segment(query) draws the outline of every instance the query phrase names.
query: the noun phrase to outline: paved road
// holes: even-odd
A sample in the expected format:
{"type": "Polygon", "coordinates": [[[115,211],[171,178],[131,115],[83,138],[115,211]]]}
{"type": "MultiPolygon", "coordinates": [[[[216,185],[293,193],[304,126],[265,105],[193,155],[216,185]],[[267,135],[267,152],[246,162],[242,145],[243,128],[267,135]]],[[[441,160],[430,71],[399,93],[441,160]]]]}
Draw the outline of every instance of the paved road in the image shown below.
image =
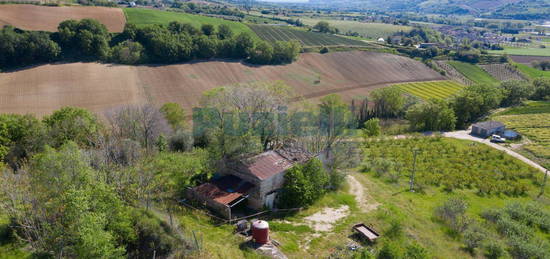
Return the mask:
{"type": "Polygon", "coordinates": [[[463,130],[464,131],[459,131],[447,132],[443,133],[443,136],[448,137],[454,138],[474,141],[488,145],[496,149],[501,150],[514,157],[530,165],[544,173],[548,171],[547,170],[535,162],[531,160],[516,152],[515,152],[508,148],[498,144],[490,142],[490,140],[476,137],[469,135],[469,131],[463,130]]]}

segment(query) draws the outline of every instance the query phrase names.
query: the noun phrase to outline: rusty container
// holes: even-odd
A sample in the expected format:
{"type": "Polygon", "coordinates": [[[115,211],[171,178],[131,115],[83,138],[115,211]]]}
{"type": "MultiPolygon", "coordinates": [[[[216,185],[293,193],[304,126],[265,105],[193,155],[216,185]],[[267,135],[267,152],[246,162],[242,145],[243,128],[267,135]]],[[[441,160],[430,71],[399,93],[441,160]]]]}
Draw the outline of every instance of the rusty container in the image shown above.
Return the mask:
{"type": "Polygon", "coordinates": [[[269,241],[269,225],[266,221],[260,220],[258,220],[253,222],[252,227],[252,233],[253,239],[256,243],[261,244],[267,244],[269,241]]]}

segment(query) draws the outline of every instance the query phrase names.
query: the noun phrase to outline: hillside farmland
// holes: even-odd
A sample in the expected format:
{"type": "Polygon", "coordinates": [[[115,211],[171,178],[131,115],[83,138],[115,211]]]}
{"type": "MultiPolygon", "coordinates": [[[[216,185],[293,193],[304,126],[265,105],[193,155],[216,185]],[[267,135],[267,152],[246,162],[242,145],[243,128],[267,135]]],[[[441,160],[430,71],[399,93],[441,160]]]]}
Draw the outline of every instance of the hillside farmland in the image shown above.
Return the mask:
{"type": "Polygon", "coordinates": [[[512,66],[509,64],[488,64],[486,65],[479,65],[482,69],[488,73],[493,77],[500,81],[517,80],[525,80],[526,78],[512,66]]]}
{"type": "Polygon", "coordinates": [[[475,65],[463,62],[457,61],[449,61],[448,63],[467,78],[472,81],[476,84],[495,84],[499,82],[489,74],[479,67],[475,65]]]}
{"type": "Polygon", "coordinates": [[[418,97],[426,100],[434,98],[437,99],[444,99],[448,98],[464,87],[464,86],[452,81],[436,81],[432,82],[422,82],[408,83],[398,84],[394,86],[404,92],[418,97]]]}
{"type": "Polygon", "coordinates": [[[78,20],[86,18],[96,19],[107,27],[110,32],[121,32],[124,28],[126,21],[125,17],[121,9],[117,8],[99,7],[69,6],[54,7],[22,4],[15,4],[11,5],[0,5],[0,27],[7,25],[11,25],[18,28],[28,30],[51,31],[56,31],[60,22],[71,19],[78,20]]]}
{"type": "Polygon", "coordinates": [[[248,28],[245,24],[238,22],[225,20],[220,18],[209,17],[205,16],[189,14],[181,12],[173,12],[156,10],[139,8],[123,8],[125,14],[128,22],[139,26],[144,25],[156,24],[167,25],[173,21],[188,23],[198,28],[203,24],[209,24],[217,26],[221,24],[226,24],[237,34],[243,32],[249,33],[254,37],[256,37],[250,28],[248,28]]]}
{"type": "MultiPolygon", "coordinates": [[[[405,26],[389,24],[381,23],[368,23],[356,21],[342,20],[331,20],[325,19],[329,24],[340,30],[341,33],[345,33],[349,31],[358,33],[363,37],[370,39],[377,39],[381,37],[385,38],[392,35],[397,32],[401,31],[406,32],[410,31],[413,28],[410,26],[405,26]]],[[[313,26],[323,19],[301,18],[305,24],[313,26]]]]}
{"type": "Polygon", "coordinates": [[[442,76],[421,63],[405,57],[382,53],[353,51],[329,53],[324,55],[311,53],[304,54],[294,63],[282,66],[250,66],[237,62],[221,61],[199,62],[162,66],[131,66],[90,63],[75,63],[46,65],[9,73],[3,73],[0,78],[0,110],[9,113],[31,113],[42,115],[68,105],[84,107],[96,112],[101,112],[112,107],[130,103],[142,103],[149,102],[160,104],[167,102],[178,102],[188,109],[196,106],[202,93],[206,90],[221,86],[245,82],[282,80],[294,88],[297,94],[306,98],[314,99],[332,93],[338,93],[348,100],[355,97],[366,96],[370,90],[388,85],[405,82],[443,80],[442,76]]]}
{"type": "Polygon", "coordinates": [[[363,46],[367,46],[367,43],[360,41],[323,33],[311,32],[289,28],[285,26],[261,25],[252,25],[251,23],[250,27],[258,36],[264,40],[272,42],[277,41],[297,40],[305,46],[325,46],[340,45],[363,46]]]}

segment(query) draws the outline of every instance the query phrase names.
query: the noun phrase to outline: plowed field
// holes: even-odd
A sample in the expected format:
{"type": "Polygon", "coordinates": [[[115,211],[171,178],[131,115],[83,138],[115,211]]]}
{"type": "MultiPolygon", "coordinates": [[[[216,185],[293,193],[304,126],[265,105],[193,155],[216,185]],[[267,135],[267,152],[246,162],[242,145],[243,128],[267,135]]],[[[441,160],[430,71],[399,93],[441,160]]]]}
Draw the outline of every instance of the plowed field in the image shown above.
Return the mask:
{"type": "Polygon", "coordinates": [[[129,103],[140,103],[149,102],[157,104],[168,102],[177,102],[189,109],[197,105],[202,93],[206,90],[225,85],[258,81],[282,80],[294,88],[297,94],[309,99],[315,99],[331,93],[338,93],[347,99],[368,95],[371,90],[393,84],[405,82],[443,80],[442,76],[419,62],[405,57],[383,53],[352,51],[354,52],[336,52],[323,55],[314,53],[303,54],[298,61],[288,65],[274,66],[250,66],[238,62],[218,61],[200,62],[158,66],[131,66],[90,63],[76,63],[45,65],[14,72],[0,73],[0,111],[10,113],[31,113],[43,115],[61,107],[69,105],[84,107],[99,113],[109,108],[129,103]]]}
{"type": "Polygon", "coordinates": [[[121,32],[124,28],[126,20],[121,8],[73,6],[52,7],[22,4],[9,4],[7,5],[0,5],[0,27],[7,25],[11,25],[18,28],[28,30],[51,31],[56,31],[59,23],[65,20],[72,19],[79,20],[85,18],[91,18],[96,19],[107,27],[110,32],[121,32]]]}

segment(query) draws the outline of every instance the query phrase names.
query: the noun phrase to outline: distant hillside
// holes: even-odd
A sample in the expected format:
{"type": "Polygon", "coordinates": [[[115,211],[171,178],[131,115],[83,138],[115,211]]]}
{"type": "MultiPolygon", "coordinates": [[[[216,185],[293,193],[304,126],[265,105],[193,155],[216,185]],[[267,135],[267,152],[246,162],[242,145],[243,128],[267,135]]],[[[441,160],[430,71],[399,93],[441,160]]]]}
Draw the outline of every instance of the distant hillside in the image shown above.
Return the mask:
{"type": "Polygon", "coordinates": [[[472,14],[486,17],[520,19],[543,19],[548,18],[550,11],[550,0],[411,0],[407,1],[397,0],[311,0],[309,4],[340,9],[344,8],[353,9],[377,9],[387,11],[406,11],[430,13],[443,14],[472,14]]]}

